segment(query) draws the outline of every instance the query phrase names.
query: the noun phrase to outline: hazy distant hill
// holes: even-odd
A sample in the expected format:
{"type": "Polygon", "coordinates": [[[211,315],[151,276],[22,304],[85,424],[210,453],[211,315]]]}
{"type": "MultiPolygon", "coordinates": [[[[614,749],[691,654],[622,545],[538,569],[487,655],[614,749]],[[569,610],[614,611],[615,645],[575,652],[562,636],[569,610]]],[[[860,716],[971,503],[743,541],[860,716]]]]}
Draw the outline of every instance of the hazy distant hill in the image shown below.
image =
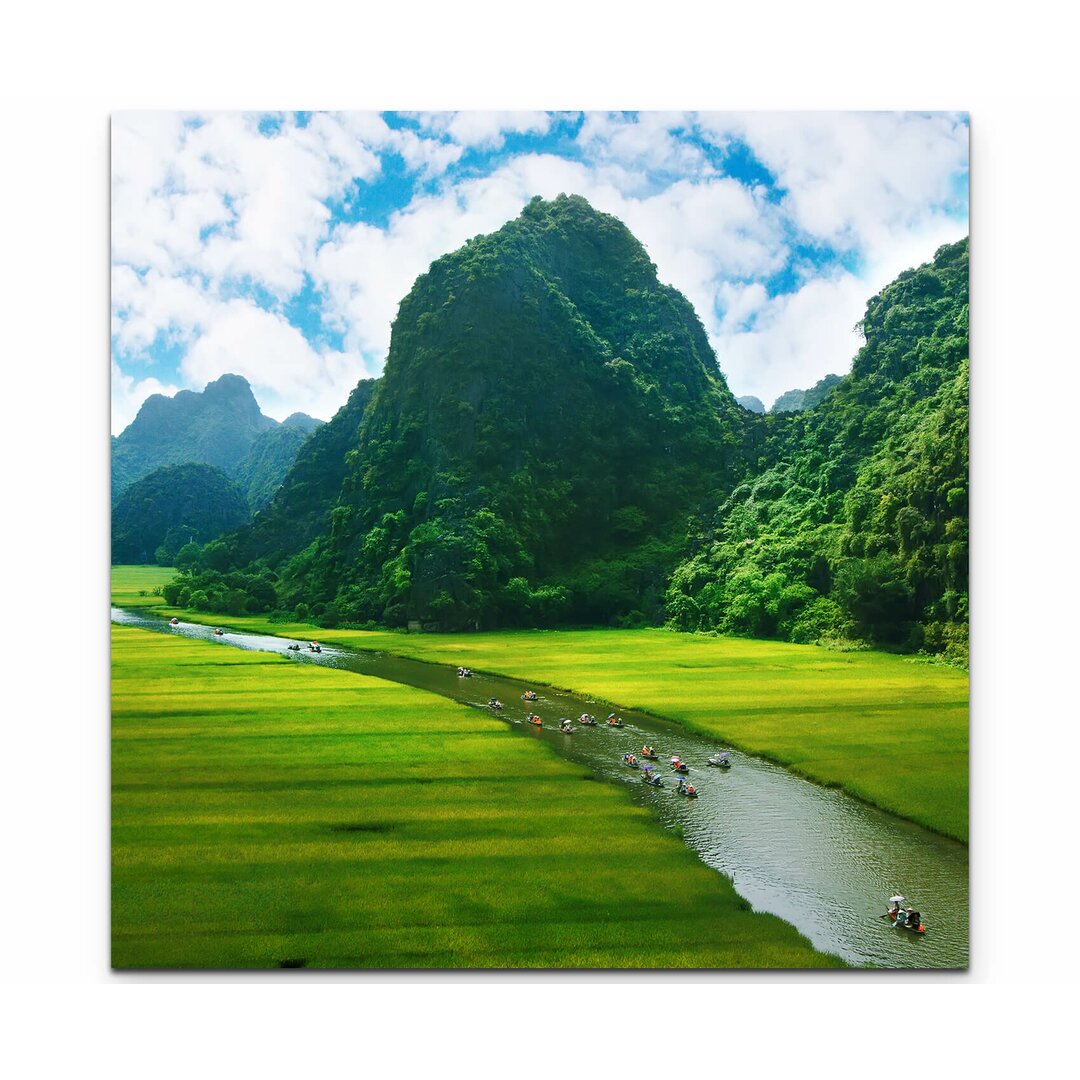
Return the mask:
{"type": "Polygon", "coordinates": [[[294,462],[301,447],[308,438],[323,423],[303,413],[294,413],[279,425],[269,429],[258,435],[247,454],[235,470],[235,480],[246,496],[252,510],[259,510],[271,499],[294,462]]]}
{"type": "Polygon", "coordinates": [[[112,497],[114,505],[131,484],[161,466],[191,462],[214,466],[238,482],[255,507],[269,498],[292,463],[301,444],[320,422],[298,412],[281,424],[262,413],[245,377],[227,374],[208,384],[202,392],[180,391],[175,396],[153,395],[144,402],[133,422],[112,441],[112,497]]]}
{"type": "Polygon", "coordinates": [[[751,395],[744,395],[736,398],[737,403],[748,411],[759,414],[764,414],[766,411],[764,404],[758,397],[751,395]]]}
{"type": "Polygon", "coordinates": [[[219,469],[205,464],[187,463],[159,468],[132,484],[119,499],[112,513],[112,562],[117,563],[147,563],[155,561],[157,551],[163,544],[169,550],[158,560],[168,565],[183,545],[191,541],[205,543],[245,522],[250,514],[246,499],[234,483],[219,469]]]}
{"type": "Polygon", "coordinates": [[[830,374],[824,377],[810,389],[805,390],[797,389],[789,390],[776,399],[770,411],[772,413],[795,412],[813,408],[821,402],[841,381],[841,376],[830,374]]]}

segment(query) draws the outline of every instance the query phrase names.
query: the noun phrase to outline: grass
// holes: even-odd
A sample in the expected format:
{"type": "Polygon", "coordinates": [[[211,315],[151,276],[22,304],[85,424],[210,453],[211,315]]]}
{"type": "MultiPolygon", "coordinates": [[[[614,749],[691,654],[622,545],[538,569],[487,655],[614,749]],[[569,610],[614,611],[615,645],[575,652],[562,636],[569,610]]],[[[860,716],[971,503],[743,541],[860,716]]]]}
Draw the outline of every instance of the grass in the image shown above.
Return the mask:
{"type": "MultiPolygon", "coordinates": [[[[968,680],[966,672],[942,665],[918,664],[899,656],[874,651],[841,652],[776,642],[684,634],[660,630],[516,631],[442,635],[317,629],[300,623],[272,624],[262,617],[229,618],[231,626],[392,652],[419,659],[456,664],[591,694],[625,708],[636,707],[784,765],[816,782],[842,788],[859,798],[965,843],[968,837],[968,680]]],[[[220,617],[185,613],[186,617],[207,622],[220,617]]]]}
{"type": "Polygon", "coordinates": [[[208,643],[113,626],[113,967],[125,968],[649,967],[839,967],[840,960],[815,951],[791,926],[772,916],[748,911],[726,878],[710,870],[616,785],[586,782],[582,770],[486,714],[399,684],[208,643]]]}
{"type": "Polygon", "coordinates": [[[128,608],[141,608],[159,606],[164,603],[161,597],[152,594],[153,589],[169,581],[177,573],[174,568],[151,565],[125,565],[112,567],[111,584],[112,603],[117,606],[128,608]]]}

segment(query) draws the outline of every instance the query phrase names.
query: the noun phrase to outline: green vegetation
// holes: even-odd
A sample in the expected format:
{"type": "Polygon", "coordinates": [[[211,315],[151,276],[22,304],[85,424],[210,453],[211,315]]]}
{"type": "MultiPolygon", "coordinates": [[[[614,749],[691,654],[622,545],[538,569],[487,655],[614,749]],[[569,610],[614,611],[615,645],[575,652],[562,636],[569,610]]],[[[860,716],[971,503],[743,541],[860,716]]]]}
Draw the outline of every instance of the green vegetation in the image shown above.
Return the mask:
{"type": "MultiPolygon", "coordinates": [[[[202,392],[180,391],[174,396],[152,395],[142,405],[134,421],[112,441],[112,498],[114,507],[133,484],[163,466],[198,464],[213,466],[237,483],[247,504],[256,511],[274,494],[307,438],[322,423],[302,413],[295,413],[281,423],[262,414],[246,378],[228,374],[208,384],[202,392]]],[[[203,534],[202,543],[212,538],[203,534]]]]}
{"type": "Polygon", "coordinates": [[[115,504],[112,514],[112,560],[118,563],[148,563],[153,561],[171,566],[187,544],[205,543],[245,523],[251,514],[242,491],[220,470],[210,465],[190,463],[159,468],[132,484],[115,504]]]}
{"type": "Polygon", "coordinates": [[[866,340],[851,371],[811,412],[765,418],[767,437],[760,470],[721,502],[706,526],[692,530],[692,554],[673,573],[667,596],[668,616],[677,628],[780,638],[796,642],[854,638],[909,651],[924,649],[964,665],[967,659],[968,525],[968,246],[966,240],[940,249],[933,263],[905,273],[869,303],[863,324],[866,340]]]}
{"type": "Polygon", "coordinates": [[[240,531],[222,551],[211,551],[201,562],[207,569],[219,565],[218,556],[223,556],[220,565],[243,566],[256,560],[267,566],[278,566],[297,551],[305,549],[321,534],[329,530],[330,512],[339,496],[346,473],[347,455],[355,448],[362,419],[377,385],[377,379],[360,380],[348,400],[329,422],[319,427],[298,451],[295,461],[269,505],[259,512],[250,526],[240,531]]]}
{"type": "Polygon", "coordinates": [[[162,606],[162,587],[175,572],[175,568],[149,565],[131,565],[119,566],[113,565],[111,569],[111,604],[121,607],[129,608],[162,606]]]}
{"type": "Polygon", "coordinates": [[[259,510],[269,502],[276,492],[295,461],[301,448],[312,433],[321,426],[321,422],[303,413],[294,413],[279,425],[262,432],[256,438],[247,454],[236,467],[234,479],[243,492],[252,510],[259,510]]]}
{"type": "Polygon", "coordinates": [[[251,448],[258,434],[276,426],[276,421],[262,414],[246,380],[238,375],[225,375],[206,386],[203,392],[181,391],[172,397],[156,394],[146,399],[133,422],[112,441],[112,493],[114,503],[132,483],[161,466],[194,462],[212,465],[231,475],[251,448]]]}
{"type": "MultiPolygon", "coordinates": [[[[769,411],[770,413],[797,412],[808,410],[815,407],[827,396],[830,391],[842,381],[840,375],[830,374],[824,377],[811,388],[806,390],[796,389],[787,391],[778,397],[769,411]]],[[[765,411],[756,409],[752,411],[765,411]]]]}
{"type": "MultiPolygon", "coordinates": [[[[385,370],[349,454],[339,496],[314,543],[281,530],[289,546],[254,555],[245,535],[236,538],[227,566],[234,571],[262,556],[277,576],[278,605],[290,611],[303,602],[328,625],[374,621],[400,626],[413,619],[438,628],[659,620],[666,581],[684,540],[687,513],[713,493],[727,491],[745,470],[742,440],[746,413],[733,401],[694,309],[679,292],[660,283],[644,248],[616,218],[595,212],[580,196],[532,200],[519,218],[435,261],[400,304],[385,370]]],[[[190,583],[208,594],[213,579],[190,583]]]]}
{"type": "Polygon", "coordinates": [[[724,383],[701,325],[685,297],[659,282],[646,252],[622,224],[576,197],[532,201],[518,219],[434,262],[400,305],[383,380],[360,386],[338,419],[310,439],[274,500],[251,526],[185,556],[171,599],[199,595],[203,611],[291,615],[323,627],[421,624],[428,629],[661,625],[796,642],[860,641],[900,651],[924,651],[964,667],[967,655],[967,354],[968,242],[942,247],[932,263],[904,273],[866,305],[863,345],[847,377],[828,376],[800,397],[801,412],[758,415],[739,406],[724,383]]]}
{"type": "Polygon", "coordinates": [[[516,736],[495,718],[404,686],[217,645],[113,627],[113,781],[112,956],[113,967],[597,967],[838,967],[841,961],[817,952],[792,927],[771,916],[750,912],[726,879],[704,867],[688,849],[614,785],[594,783],[543,745],[516,736]]]}
{"type": "Polygon", "coordinates": [[[839,786],[861,799],[965,842],[968,834],[968,683],[966,673],[941,664],[916,663],[898,656],[868,650],[843,652],[819,647],[652,630],[509,632],[453,635],[409,634],[388,631],[320,630],[302,622],[272,622],[265,617],[230,618],[230,626],[389,652],[429,661],[468,666],[598,696],[623,707],[640,708],[782,764],[819,783],[839,786]]]}

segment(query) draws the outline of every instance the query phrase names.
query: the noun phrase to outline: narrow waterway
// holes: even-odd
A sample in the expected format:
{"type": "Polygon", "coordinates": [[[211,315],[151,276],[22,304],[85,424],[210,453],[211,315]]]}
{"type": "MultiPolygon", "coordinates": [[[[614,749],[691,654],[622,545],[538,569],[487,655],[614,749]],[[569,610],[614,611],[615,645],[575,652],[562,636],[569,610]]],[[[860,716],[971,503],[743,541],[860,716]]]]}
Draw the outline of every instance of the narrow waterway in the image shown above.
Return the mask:
{"type": "Polygon", "coordinates": [[[608,728],[604,723],[610,709],[596,700],[496,676],[457,677],[457,669],[375,652],[323,646],[321,653],[287,651],[290,639],[230,631],[216,637],[212,627],[186,623],[173,627],[165,619],[140,612],[112,608],[115,623],[214,641],[227,646],[278,652],[302,662],[340,668],[416,687],[483,709],[493,696],[505,706],[495,714],[528,737],[544,740],[562,756],[586,766],[608,781],[625,785],[632,800],[652,806],[664,828],[680,827],[686,843],[711,867],[727,875],[756,910],[774,913],[797,927],[819,949],[834,953],[851,963],[893,968],[961,968],[968,964],[968,848],[864,804],[836,790],[822,788],[770,763],[731,750],[731,770],[707,767],[707,758],[726,747],[653,716],[622,709],[623,729],[608,728]],[[887,898],[898,892],[920,909],[927,932],[922,937],[891,926],[881,917],[887,898]],[[625,752],[639,752],[646,741],[656,749],[665,786],[658,789],[642,784],[640,772],[621,764],[625,752]],[[694,801],[678,795],[668,762],[677,753],[690,765],[689,778],[701,795],[694,801]],[[598,725],[561,734],[558,721],[588,712],[597,716],[598,725]],[[542,717],[542,728],[525,723],[529,711],[542,717]],[[521,696],[526,689],[536,690],[539,700],[525,703],[521,696]]]}

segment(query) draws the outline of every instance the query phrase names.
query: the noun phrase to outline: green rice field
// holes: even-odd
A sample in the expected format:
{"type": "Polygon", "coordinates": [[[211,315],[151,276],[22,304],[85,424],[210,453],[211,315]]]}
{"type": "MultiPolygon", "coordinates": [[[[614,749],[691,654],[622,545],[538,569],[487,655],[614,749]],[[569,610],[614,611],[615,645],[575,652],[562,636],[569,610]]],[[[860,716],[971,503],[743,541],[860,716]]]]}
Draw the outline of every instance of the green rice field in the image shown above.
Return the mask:
{"type": "MultiPolygon", "coordinates": [[[[422,660],[461,665],[593,695],[622,707],[643,709],[790,768],[816,782],[837,786],[864,800],[948,836],[968,840],[968,673],[877,651],[838,652],[814,646],[653,630],[509,631],[471,634],[408,634],[390,631],[325,630],[299,623],[271,623],[263,617],[230,617],[222,625],[364,648],[381,649],[422,660]]],[[[145,568],[113,568],[116,586],[130,589],[127,571],[145,568]]],[[[224,618],[183,611],[184,618],[210,623],[224,618]]],[[[152,567],[164,582],[171,572],[152,567]]]]}
{"type": "Polygon", "coordinates": [[[616,786],[597,782],[538,742],[521,738],[495,717],[406,686],[256,653],[114,625],[113,634],[113,898],[112,963],[115,968],[678,967],[841,967],[777,917],[751,912],[724,877],[706,868],[684,844],[616,786]]]}

